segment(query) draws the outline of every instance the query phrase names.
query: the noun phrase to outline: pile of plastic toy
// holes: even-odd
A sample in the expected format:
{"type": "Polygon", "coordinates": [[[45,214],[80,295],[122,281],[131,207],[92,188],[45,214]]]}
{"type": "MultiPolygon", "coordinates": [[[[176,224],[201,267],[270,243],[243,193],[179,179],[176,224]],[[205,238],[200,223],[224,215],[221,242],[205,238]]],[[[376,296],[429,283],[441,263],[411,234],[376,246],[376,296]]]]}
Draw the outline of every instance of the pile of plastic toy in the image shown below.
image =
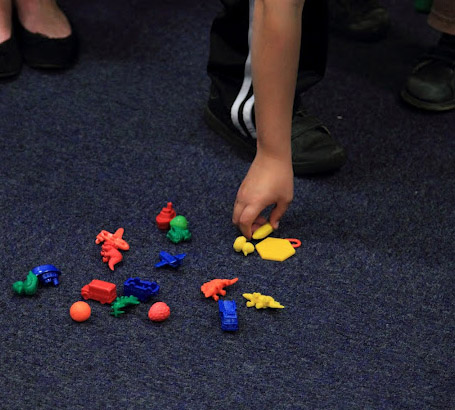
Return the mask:
{"type": "MultiPolygon", "coordinates": [[[[83,286],[81,290],[81,295],[84,300],[94,300],[104,304],[111,304],[110,314],[116,318],[126,313],[126,308],[147,302],[159,294],[160,286],[155,282],[144,280],[138,277],[130,277],[123,284],[123,294],[118,297],[116,284],[96,279],[83,286]]],[[[225,287],[235,284],[239,278],[231,279],[213,279],[203,284],[200,289],[206,298],[211,298],[218,303],[218,307],[221,323],[221,329],[225,331],[238,331],[238,321],[236,304],[234,300],[221,300],[220,296],[226,296],[225,287]]],[[[296,240],[290,239],[268,238],[255,246],[242,236],[236,239],[233,246],[235,251],[242,252],[245,256],[257,250],[263,259],[283,260],[295,254],[296,240]]],[[[46,286],[59,286],[60,270],[53,265],[47,264],[34,267],[28,274],[24,281],[15,282],[12,287],[15,294],[20,295],[31,296],[37,293],[39,284],[46,286]]],[[[113,233],[103,229],[96,237],[95,244],[102,244],[101,249],[102,259],[113,272],[116,265],[124,259],[121,251],[127,251],[131,248],[124,238],[124,228],[119,228],[113,233]]],[[[177,215],[170,201],[156,217],[156,222],[159,229],[167,232],[166,237],[175,244],[192,239],[188,227],[188,220],[183,216],[177,215]]],[[[274,308],[283,309],[282,305],[271,297],[255,292],[253,293],[244,293],[243,297],[247,299],[247,307],[256,307],[257,309],[274,308]]],[[[149,319],[155,322],[162,322],[170,317],[170,308],[165,302],[159,301],[152,304],[148,312],[149,319]]],[[[181,266],[186,254],[173,255],[165,251],[160,251],[159,260],[155,265],[156,268],[169,267],[176,269],[181,266]]],[[[83,322],[89,319],[91,315],[90,305],[84,301],[76,301],[70,308],[70,317],[77,322],[83,322]]],[[[252,239],[262,239],[274,231],[270,225],[266,224],[255,232],[252,239]]]]}

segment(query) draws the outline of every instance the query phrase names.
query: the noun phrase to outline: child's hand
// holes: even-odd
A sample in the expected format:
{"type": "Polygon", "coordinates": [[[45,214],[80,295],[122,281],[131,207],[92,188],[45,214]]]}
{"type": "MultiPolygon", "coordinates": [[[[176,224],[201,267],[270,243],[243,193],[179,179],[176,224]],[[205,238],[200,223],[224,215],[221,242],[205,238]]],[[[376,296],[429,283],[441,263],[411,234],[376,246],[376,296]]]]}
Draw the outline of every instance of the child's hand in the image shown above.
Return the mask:
{"type": "Polygon", "coordinates": [[[244,236],[250,239],[254,229],[266,222],[265,218],[260,215],[263,210],[270,205],[276,205],[271,212],[269,220],[274,229],[278,228],[279,221],[287,209],[293,198],[293,176],[292,163],[290,159],[282,159],[272,158],[258,152],[251,166],[238,191],[233,213],[233,223],[238,226],[244,236]]]}

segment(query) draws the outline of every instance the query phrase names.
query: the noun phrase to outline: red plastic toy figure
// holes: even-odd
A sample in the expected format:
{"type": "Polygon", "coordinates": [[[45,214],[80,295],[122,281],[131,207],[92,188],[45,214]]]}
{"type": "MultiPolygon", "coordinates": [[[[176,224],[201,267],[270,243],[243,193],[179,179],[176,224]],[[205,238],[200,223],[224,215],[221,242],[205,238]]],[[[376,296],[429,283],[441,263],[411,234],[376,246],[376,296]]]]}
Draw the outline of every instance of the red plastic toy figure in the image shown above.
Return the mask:
{"type": "Polygon", "coordinates": [[[168,202],[166,207],[162,208],[161,212],[157,215],[156,220],[158,228],[162,230],[169,230],[170,228],[170,221],[176,216],[176,212],[173,208],[172,206],[172,202],[168,202]]]}
{"type": "Polygon", "coordinates": [[[101,254],[103,258],[103,262],[108,263],[109,268],[113,271],[116,264],[122,261],[123,257],[118,249],[125,250],[129,250],[129,245],[122,237],[124,232],[124,228],[120,228],[113,234],[105,230],[103,230],[98,234],[94,243],[98,244],[103,242],[101,254]]]}
{"type": "Polygon", "coordinates": [[[85,302],[81,301],[78,301],[73,304],[70,308],[70,316],[74,321],[79,322],[83,322],[87,320],[88,320],[91,315],[91,309],[89,305],[85,302]]]}
{"type": "Polygon", "coordinates": [[[226,292],[223,287],[229,286],[237,282],[238,278],[233,279],[215,279],[205,283],[201,286],[201,290],[204,294],[206,298],[211,297],[216,301],[220,300],[218,294],[222,296],[226,296],[226,292]]]}
{"type": "Polygon", "coordinates": [[[168,305],[166,303],[162,302],[155,302],[150,308],[148,314],[149,319],[155,322],[161,322],[169,318],[170,314],[170,309],[168,305]]]}
{"type": "Polygon", "coordinates": [[[81,290],[81,295],[85,300],[90,299],[96,300],[103,304],[107,303],[111,303],[117,298],[116,285],[113,283],[107,282],[100,280],[94,279],[88,284],[84,286],[81,290]]]}

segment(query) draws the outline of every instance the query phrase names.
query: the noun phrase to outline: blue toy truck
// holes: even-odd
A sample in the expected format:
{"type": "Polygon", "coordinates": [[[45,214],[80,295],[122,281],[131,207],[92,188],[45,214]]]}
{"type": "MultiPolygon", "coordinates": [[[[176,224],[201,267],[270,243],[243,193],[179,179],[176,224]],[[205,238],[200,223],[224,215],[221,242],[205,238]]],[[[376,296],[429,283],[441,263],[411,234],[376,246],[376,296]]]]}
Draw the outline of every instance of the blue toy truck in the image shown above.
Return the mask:
{"type": "Polygon", "coordinates": [[[124,290],[123,292],[124,296],[130,296],[132,295],[138,298],[140,302],[145,302],[152,296],[158,294],[160,287],[156,282],[152,282],[141,280],[139,277],[127,279],[124,283],[124,290]]]}
{"type": "Polygon", "coordinates": [[[224,331],[238,331],[238,321],[236,309],[236,305],[235,301],[223,300],[220,299],[218,302],[219,307],[219,311],[221,322],[221,329],[224,331]]]}

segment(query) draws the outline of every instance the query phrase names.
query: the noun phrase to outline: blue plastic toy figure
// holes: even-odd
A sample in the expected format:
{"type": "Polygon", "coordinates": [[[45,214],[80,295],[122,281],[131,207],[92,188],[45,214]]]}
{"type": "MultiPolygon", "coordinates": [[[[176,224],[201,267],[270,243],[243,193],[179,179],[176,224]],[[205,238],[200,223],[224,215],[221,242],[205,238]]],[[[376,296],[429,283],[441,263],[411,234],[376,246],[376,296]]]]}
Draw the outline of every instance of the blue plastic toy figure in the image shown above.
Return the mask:
{"type": "Polygon", "coordinates": [[[53,284],[54,286],[58,286],[59,282],[58,278],[61,273],[55,266],[50,264],[42,265],[35,267],[30,271],[37,276],[41,283],[45,285],[53,284]]]}
{"type": "Polygon", "coordinates": [[[219,311],[221,322],[221,329],[224,331],[238,331],[238,321],[236,309],[236,305],[235,301],[223,300],[220,299],[218,302],[219,307],[219,311]]]}
{"type": "Polygon", "coordinates": [[[186,254],[179,254],[174,256],[164,251],[161,251],[159,255],[161,261],[154,265],[156,266],[154,267],[159,268],[165,266],[170,266],[174,268],[178,268],[182,263],[183,259],[185,258],[186,254]]]}
{"type": "Polygon", "coordinates": [[[124,296],[134,296],[138,298],[142,302],[146,302],[150,297],[158,294],[160,287],[156,282],[152,282],[141,280],[139,277],[127,279],[124,283],[124,296]]]}

